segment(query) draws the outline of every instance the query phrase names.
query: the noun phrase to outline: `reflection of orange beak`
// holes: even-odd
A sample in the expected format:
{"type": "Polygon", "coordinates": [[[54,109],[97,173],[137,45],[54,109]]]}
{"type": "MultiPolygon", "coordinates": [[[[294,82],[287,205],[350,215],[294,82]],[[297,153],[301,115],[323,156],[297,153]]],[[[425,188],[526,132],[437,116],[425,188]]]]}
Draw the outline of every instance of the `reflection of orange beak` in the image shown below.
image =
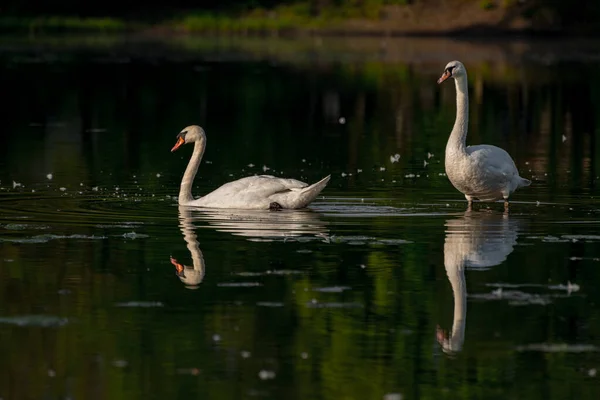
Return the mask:
{"type": "Polygon", "coordinates": [[[438,84],[440,84],[446,80],[451,76],[451,74],[447,69],[437,81],[438,84]]]}
{"type": "Polygon", "coordinates": [[[171,150],[171,152],[173,152],[175,151],[185,143],[185,140],[181,137],[180,136],[177,140],[176,144],[174,146],[171,150]]]}
{"type": "Polygon", "coordinates": [[[436,336],[438,343],[442,344],[445,339],[446,339],[447,333],[438,325],[436,328],[436,336]]]}
{"type": "Polygon", "coordinates": [[[177,260],[171,257],[170,260],[170,262],[174,265],[176,269],[176,273],[178,277],[185,277],[184,272],[184,267],[183,265],[178,263],[177,260]]]}

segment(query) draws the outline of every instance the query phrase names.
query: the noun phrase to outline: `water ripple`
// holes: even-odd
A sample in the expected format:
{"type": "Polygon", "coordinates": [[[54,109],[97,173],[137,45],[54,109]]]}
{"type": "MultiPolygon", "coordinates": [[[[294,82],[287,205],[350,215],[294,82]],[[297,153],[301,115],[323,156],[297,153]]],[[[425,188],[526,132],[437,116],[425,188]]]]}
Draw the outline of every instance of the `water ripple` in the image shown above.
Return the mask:
{"type": "Polygon", "coordinates": [[[0,324],[7,324],[14,325],[22,327],[60,327],[66,325],[70,320],[66,318],[48,315],[25,315],[27,316],[0,317],[0,324]]]}

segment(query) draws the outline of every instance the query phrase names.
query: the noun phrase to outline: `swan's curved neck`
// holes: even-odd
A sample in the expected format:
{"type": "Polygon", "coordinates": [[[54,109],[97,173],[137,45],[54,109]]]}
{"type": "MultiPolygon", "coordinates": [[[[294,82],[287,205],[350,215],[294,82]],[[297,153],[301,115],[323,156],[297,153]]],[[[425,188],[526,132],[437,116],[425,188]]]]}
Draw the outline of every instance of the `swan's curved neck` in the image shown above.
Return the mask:
{"type": "Polygon", "coordinates": [[[181,183],[178,201],[179,204],[186,204],[194,200],[191,192],[193,181],[195,177],[205,150],[205,143],[202,139],[195,142],[192,156],[187,166],[181,183]]]}
{"type": "Polygon", "coordinates": [[[455,153],[462,154],[466,153],[466,138],[468,131],[469,108],[468,91],[468,82],[466,73],[456,78],[455,79],[457,111],[455,123],[446,147],[446,154],[451,154],[455,153]]]}

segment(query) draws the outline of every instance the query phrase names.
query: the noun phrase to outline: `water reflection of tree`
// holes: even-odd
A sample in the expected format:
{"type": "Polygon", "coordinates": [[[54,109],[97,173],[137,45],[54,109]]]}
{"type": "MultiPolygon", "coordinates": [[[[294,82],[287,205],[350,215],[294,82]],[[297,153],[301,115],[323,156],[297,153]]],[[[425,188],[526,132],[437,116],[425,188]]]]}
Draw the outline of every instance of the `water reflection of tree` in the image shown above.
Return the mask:
{"type": "MultiPolygon", "coordinates": [[[[436,86],[434,68],[428,65],[424,73],[420,64],[347,63],[275,68],[262,62],[239,65],[196,64],[155,66],[146,64],[98,66],[86,64],[45,72],[42,78],[62,88],[43,95],[34,89],[38,83],[33,76],[6,70],[12,77],[7,86],[9,94],[27,90],[36,106],[36,116],[24,112],[25,103],[11,106],[16,113],[8,126],[30,126],[25,131],[46,136],[48,146],[32,148],[29,174],[60,171],[75,180],[116,182],[136,172],[147,170],[170,170],[175,177],[182,166],[161,156],[170,136],[185,122],[201,122],[209,131],[210,142],[207,158],[220,166],[205,164],[200,172],[221,181],[250,163],[277,167],[293,173],[302,168],[316,174],[298,161],[305,159],[341,170],[332,172],[354,172],[360,168],[368,174],[361,180],[351,177],[350,186],[358,187],[378,178],[370,169],[389,165],[389,156],[397,152],[402,156],[393,173],[378,185],[395,188],[391,181],[410,184],[404,177],[407,172],[430,174],[427,184],[451,190],[447,180],[436,177],[443,169],[442,156],[455,111],[453,92],[436,86]],[[74,142],[72,147],[51,147],[53,131],[74,142]],[[329,103],[336,98],[335,114],[346,119],[342,125],[332,118],[329,103]],[[102,84],[93,77],[110,74],[111,79],[102,84]],[[86,177],[70,171],[83,168],[91,170],[86,177]],[[97,175],[99,169],[113,172],[113,177],[97,175]],[[67,123],[62,128],[52,129],[54,122],[67,123]],[[435,154],[438,159],[424,160],[428,152],[435,154]],[[31,123],[45,124],[46,128],[32,127],[31,123]],[[72,140],[82,136],[81,145],[72,140]],[[332,147],[344,151],[329,152],[332,147]]],[[[496,143],[510,151],[524,175],[549,176],[550,191],[566,184],[575,189],[587,188],[597,174],[595,130],[596,101],[593,69],[575,67],[565,76],[565,69],[471,63],[469,69],[472,91],[470,143],[496,143]]],[[[18,145],[18,138],[8,139],[7,147],[18,145]]],[[[14,166],[23,156],[10,157],[9,162],[14,166]]]]}
{"type": "MultiPolygon", "coordinates": [[[[595,308],[586,303],[575,311],[557,303],[551,316],[545,309],[515,310],[510,315],[474,309],[470,317],[481,324],[469,329],[474,349],[464,360],[433,361],[431,337],[437,320],[438,291],[448,286],[445,274],[437,268],[442,259],[440,247],[428,244],[445,241],[436,220],[411,221],[382,218],[360,223],[363,230],[395,232],[402,238],[422,232],[428,240],[398,249],[347,246],[333,253],[322,247],[302,256],[274,243],[253,244],[225,233],[204,248],[217,275],[271,268],[304,269],[305,275],[279,278],[266,299],[249,294],[234,295],[206,284],[195,298],[186,297],[168,265],[156,264],[165,259],[165,248],[181,246],[181,236],[174,222],[170,232],[156,228],[164,242],[128,241],[113,237],[99,243],[60,241],[32,247],[2,243],[0,296],[3,316],[41,313],[73,316],[73,324],[57,330],[0,326],[2,352],[0,388],[8,388],[15,398],[42,398],[50,391],[58,397],[70,389],[74,398],[135,398],[137,393],[175,399],[184,391],[210,394],[210,398],[242,398],[257,387],[256,371],[274,365],[263,360],[296,359],[279,366],[277,398],[381,398],[383,389],[395,385],[409,398],[440,398],[449,387],[453,396],[474,397],[463,385],[476,381],[475,391],[488,398],[510,386],[517,393],[560,399],[572,396],[573,382],[588,385],[580,371],[565,362],[565,354],[523,357],[506,350],[533,337],[578,340],[599,331],[598,319],[588,318],[595,308]],[[305,306],[319,295],[305,288],[346,284],[357,286],[341,295],[343,302],[363,304],[363,308],[315,309],[305,306]],[[163,301],[169,308],[123,310],[113,305],[128,299],[163,301]],[[268,309],[255,306],[256,301],[284,299],[286,306],[274,319],[268,309]],[[178,377],[178,369],[199,366],[207,366],[199,377],[178,377]],[[243,349],[261,357],[243,361],[238,356],[243,349]],[[54,370],[56,386],[47,386],[49,369],[54,370]],[[216,332],[224,339],[218,347],[211,338],[216,332]],[[112,364],[121,359],[129,363],[125,370],[112,364]],[[561,316],[575,314],[571,324],[564,324],[561,316]],[[70,289],[70,294],[57,295],[56,287],[70,289]],[[501,327],[509,338],[494,336],[501,327]],[[530,380],[541,370],[545,379],[530,380]],[[37,266],[31,256],[45,262],[37,266]]],[[[390,169],[389,154],[401,152],[400,171],[353,180],[354,188],[384,188],[373,196],[392,196],[411,184],[402,180],[406,171],[428,171],[433,178],[421,185],[429,190],[449,188],[446,178],[433,179],[444,167],[433,162],[441,157],[454,116],[454,93],[434,84],[442,65],[391,63],[296,63],[273,66],[266,62],[226,63],[185,62],[180,64],[139,62],[130,63],[38,65],[1,66],[5,97],[12,100],[0,113],[5,131],[0,148],[3,177],[20,173],[35,181],[52,171],[63,183],[121,185],[136,173],[145,193],[175,194],[185,160],[169,158],[168,151],[178,130],[189,121],[203,123],[209,133],[208,163],[201,166],[199,186],[213,187],[235,174],[262,172],[262,164],[288,172],[297,168],[321,178],[321,169],[338,168],[347,172],[384,165],[390,169]],[[345,125],[326,120],[321,110],[326,93],[335,93],[345,125]],[[428,151],[436,155],[426,169],[421,168],[428,151]]],[[[599,175],[596,115],[600,115],[600,88],[593,67],[512,67],[501,62],[496,64],[474,63],[468,66],[473,89],[471,142],[496,143],[510,150],[523,171],[526,160],[537,175],[548,171],[551,188],[562,194],[562,186],[593,190],[592,178],[599,175]]],[[[540,253],[522,251],[518,273],[530,282],[566,282],[565,264],[573,257],[598,257],[594,246],[579,242],[568,249],[550,246],[545,263],[539,263],[540,253]]],[[[98,233],[83,212],[75,224],[88,234],[98,233]]],[[[596,272],[572,268],[571,272],[597,282],[596,272]]],[[[423,193],[403,193],[406,199],[423,193]]]]}
{"type": "MultiPolygon", "coordinates": [[[[35,245],[35,258],[30,245],[0,243],[0,316],[42,314],[69,316],[70,323],[58,329],[26,328],[0,324],[1,361],[0,389],[16,398],[64,397],[66,392],[75,398],[176,398],[182,393],[213,398],[238,398],[262,384],[256,376],[261,369],[277,370],[271,394],[279,398],[381,398],[391,387],[412,398],[441,397],[450,390],[454,398],[472,398],[474,389],[488,397],[505,394],[507,389],[532,398],[567,398],[574,382],[590,382],[574,365],[593,365],[595,355],[575,354],[576,364],[568,354],[525,355],[511,351],[515,345],[540,337],[540,342],[554,340],[577,341],[599,331],[592,307],[586,302],[557,303],[550,308],[509,308],[487,305],[469,309],[469,347],[463,357],[453,360],[435,358],[431,336],[437,322],[447,317],[448,307],[440,307],[440,299],[452,298],[445,270],[440,268],[444,255],[440,245],[445,239],[443,221],[448,218],[380,218],[360,224],[368,232],[395,232],[398,238],[420,239],[406,246],[362,246],[290,243],[255,243],[231,234],[195,228],[211,266],[211,280],[191,295],[174,276],[168,258],[170,249],[185,249],[175,214],[172,219],[146,228],[154,234],[150,239],[128,241],[112,236],[98,242],[61,240],[35,245]],[[230,280],[242,273],[263,272],[274,269],[300,271],[296,274],[265,277],[263,289],[230,291],[216,286],[215,282],[230,280]],[[114,304],[132,300],[161,301],[166,307],[144,308],[119,308],[114,304]],[[351,289],[340,293],[319,293],[313,288],[350,285],[351,289]],[[316,299],[319,303],[340,302],[361,307],[307,307],[316,299]],[[256,302],[282,301],[284,308],[258,307],[256,302]],[[242,350],[252,353],[247,360],[240,355],[242,350]],[[572,316],[570,323],[564,323],[564,315],[572,316]],[[537,380],[539,371],[544,371],[544,379],[537,380]],[[310,247],[312,253],[297,252],[310,247]],[[57,288],[69,290],[58,295],[57,288]]],[[[551,245],[544,264],[532,245],[515,250],[513,263],[490,271],[485,281],[504,281],[507,274],[520,274],[525,282],[567,281],[565,264],[571,256],[596,257],[595,246],[577,242],[571,248],[551,245]]],[[[89,215],[79,215],[79,233],[98,233],[98,228],[89,227],[89,215]]],[[[596,281],[598,268],[579,271],[581,280],[596,281]]],[[[580,395],[580,399],[595,399],[593,388],[580,395]]],[[[62,226],[53,233],[70,233],[74,225],[62,226]]],[[[453,229],[468,236],[470,232],[457,225],[453,229]]]]}

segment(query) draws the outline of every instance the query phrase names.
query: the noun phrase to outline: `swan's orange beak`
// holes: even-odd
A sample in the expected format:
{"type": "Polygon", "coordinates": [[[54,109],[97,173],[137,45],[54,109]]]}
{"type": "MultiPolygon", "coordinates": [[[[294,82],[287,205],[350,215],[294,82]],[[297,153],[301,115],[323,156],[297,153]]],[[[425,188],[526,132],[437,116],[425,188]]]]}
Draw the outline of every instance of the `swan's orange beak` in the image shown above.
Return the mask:
{"type": "Polygon", "coordinates": [[[176,269],[176,273],[178,277],[185,277],[184,272],[184,266],[181,264],[177,262],[177,260],[171,257],[170,258],[170,262],[174,265],[176,269]]]}
{"type": "Polygon", "coordinates": [[[185,141],[182,137],[178,137],[177,141],[173,148],[172,147],[171,152],[173,152],[175,151],[185,143],[185,141]]]}
{"type": "Polygon", "coordinates": [[[440,84],[446,80],[451,76],[451,74],[449,70],[446,70],[442,75],[437,81],[438,84],[440,84]]]}

